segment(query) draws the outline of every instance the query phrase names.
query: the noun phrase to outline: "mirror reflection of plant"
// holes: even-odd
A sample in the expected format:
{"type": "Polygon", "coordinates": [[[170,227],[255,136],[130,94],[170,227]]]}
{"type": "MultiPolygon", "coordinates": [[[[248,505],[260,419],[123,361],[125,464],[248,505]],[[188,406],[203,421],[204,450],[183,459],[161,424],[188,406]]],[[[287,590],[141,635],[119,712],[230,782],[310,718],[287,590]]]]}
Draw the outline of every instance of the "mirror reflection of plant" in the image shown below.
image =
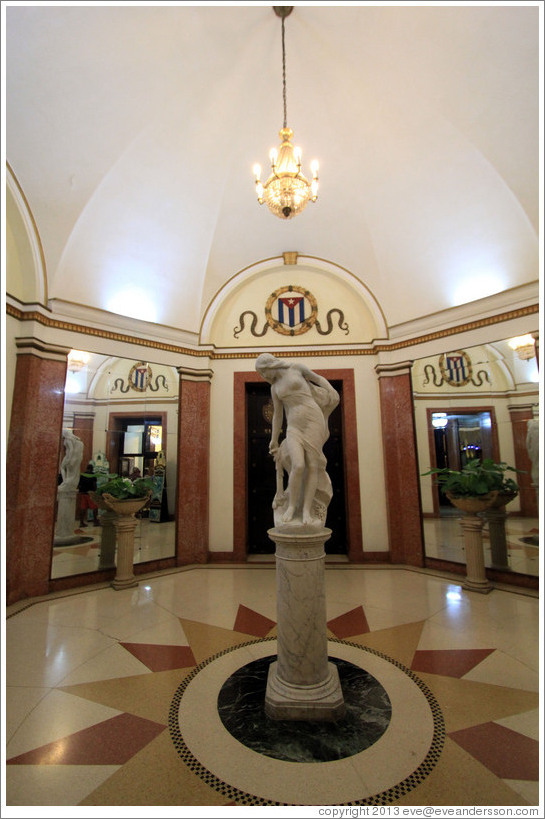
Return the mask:
{"type": "Polygon", "coordinates": [[[136,478],[133,482],[128,478],[114,474],[108,476],[108,479],[97,487],[96,494],[99,495],[106,493],[117,499],[142,498],[154,489],[154,483],[152,477],[144,477],[136,478]]]}
{"type": "Polygon", "coordinates": [[[522,472],[502,462],[495,462],[491,459],[484,459],[480,461],[475,459],[470,461],[460,470],[454,470],[447,467],[431,469],[423,474],[424,476],[433,475],[443,495],[449,493],[455,497],[472,497],[486,495],[490,492],[495,490],[502,494],[516,495],[520,491],[517,483],[511,478],[506,476],[505,472],[522,472]]]}

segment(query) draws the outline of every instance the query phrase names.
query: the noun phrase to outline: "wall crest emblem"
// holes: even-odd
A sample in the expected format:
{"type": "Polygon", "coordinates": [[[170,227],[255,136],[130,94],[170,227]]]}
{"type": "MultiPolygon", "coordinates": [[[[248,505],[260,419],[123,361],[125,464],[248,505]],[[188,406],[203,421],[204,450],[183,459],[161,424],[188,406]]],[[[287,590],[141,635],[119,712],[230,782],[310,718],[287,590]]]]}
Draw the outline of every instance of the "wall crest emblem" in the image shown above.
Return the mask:
{"type": "Polygon", "coordinates": [[[118,389],[123,393],[127,393],[130,389],[140,392],[145,392],[148,388],[153,392],[159,391],[160,385],[168,392],[168,385],[163,374],[156,376],[155,383],[152,383],[153,372],[150,365],[141,361],[135,363],[129,371],[126,384],[124,378],[116,378],[111,391],[114,392],[118,389]]]}
{"type": "Polygon", "coordinates": [[[269,296],[265,305],[265,322],[261,330],[257,329],[258,317],[254,311],[246,310],[240,315],[239,326],[234,328],[234,337],[238,338],[244,329],[246,316],[251,316],[250,331],[254,337],[263,337],[269,328],[278,333],[287,336],[295,336],[307,333],[313,326],[322,335],[326,335],[332,332],[333,328],[332,314],[338,314],[338,326],[348,335],[349,329],[342,311],[337,308],[330,309],[326,315],[327,328],[323,330],[318,319],[318,306],[315,298],[310,291],[303,287],[294,285],[289,285],[278,288],[269,296]]]}
{"type": "Polygon", "coordinates": [[[427,364],[424,369],[425,377],[424,385],[428,385],[432,379],[434,386],[438,387],[447,384],[451,386],[458,387],[464,386],[470,383],[476,386],[482,386],[484,382],[490,383],[490,378],[487,370],[479,370],[474,377],[473,372],[473,366],[470,357],[467,352],[460,350],[440,355],[438,364],[440,375],[437,374],[435,368],[432,364],[427,364]]]}

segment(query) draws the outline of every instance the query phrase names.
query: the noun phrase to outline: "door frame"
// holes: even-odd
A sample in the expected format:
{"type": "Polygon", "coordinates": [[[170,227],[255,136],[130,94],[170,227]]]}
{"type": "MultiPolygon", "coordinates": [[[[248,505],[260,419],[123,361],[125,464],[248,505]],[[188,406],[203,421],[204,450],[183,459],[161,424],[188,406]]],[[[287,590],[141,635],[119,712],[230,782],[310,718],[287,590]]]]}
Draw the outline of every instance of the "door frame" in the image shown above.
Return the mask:
{"type": "MultiPolygon", "coordinates": [[[[347,519],[347,553],[349,561],[355,563],[364,561],[362,534],[357,429],[354,369],[320,369],[315,371],[328,380],[342,381],[343,387],[342,413],[343,423],[343,445],[345,484],[345,496],[347,519]]],[[[248,507],[247,466],[247,421],[246,384],[264,381],[257,372],[234,372],[234,428],[233,477],[233,559],[244,562],[247,558],[247,511],[248,507]]]]}

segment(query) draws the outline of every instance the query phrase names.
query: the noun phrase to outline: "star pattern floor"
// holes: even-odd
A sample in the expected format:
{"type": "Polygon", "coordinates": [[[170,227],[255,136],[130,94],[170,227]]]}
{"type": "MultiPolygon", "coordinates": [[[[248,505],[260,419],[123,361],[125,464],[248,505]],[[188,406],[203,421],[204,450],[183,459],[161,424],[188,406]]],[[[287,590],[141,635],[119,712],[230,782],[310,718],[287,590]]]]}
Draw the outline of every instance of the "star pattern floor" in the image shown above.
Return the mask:
{"type": "MultiPolygon", "coordinates": [[[[169,726],[169,712],[181,683],[215,656],[234,657],[248,641],[260,647],[274,645],[276,594],[274,567],[205,567],[190,568],[141,581],[138,588],[115,591],[109,587],[59,596],[7,611],[7,705],[6,806],[35,806],[177,806],[178,816],[183,806],[231,807],[237,804],[264,804],[258,777],[248,794],[250,801],[237,801],[229,775],[239,751],[233,738],[224,762],[213,724],[214,707],[195,708],[202,754],[200,774],[177,752],[169,726]],[[207,759],[213,759],[214,770],[207,777],[207,759]]],[[[434,767],[413,788],[389,799],[387,804],[426,805],[530,806],[539,804],[539,602],[535,597],[496,589],[488,596],[465,591],[454,581],[415,571],[347,566],[326,568],[329,637],[347,651],[370,650],[409,670],[438,703],[446,732],[434,767]]],[[[335,765],[335,787],[328,790],[328,776],[320,795],[324,804],[352,804],[369,795],[357,793],[358,781],[350,757],[323,765],[335,765]]],[[[290,766],[289,798],[275,801],[287,805],[315,805],[300,785],[304,764],[270,762],[290,766]]],[[[240,764],[266,759],[240,745],[240,764]]],[[[416,718],[406,731],[417,742],[422,729],[416,718]]]]}

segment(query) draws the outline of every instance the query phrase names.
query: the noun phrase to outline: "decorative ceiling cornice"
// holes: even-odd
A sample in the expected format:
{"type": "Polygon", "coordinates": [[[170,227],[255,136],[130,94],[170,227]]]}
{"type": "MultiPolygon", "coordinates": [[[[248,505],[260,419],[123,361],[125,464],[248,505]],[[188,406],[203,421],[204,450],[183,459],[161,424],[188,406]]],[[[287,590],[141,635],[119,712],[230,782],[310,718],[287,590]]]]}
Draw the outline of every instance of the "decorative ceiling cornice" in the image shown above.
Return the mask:
{"type": "MultiPolygon", "coordinates": [[[[197,357],[207,357],[211,360],[234,359],[255,359],[259,348],[249,351],[198,349],[138,337],[99,328],[59,320],[34,309],[26,310],[6,302],[6,313],[19,321],[33,321],[50,328],[80,333],[106,339],[197,357]]],[[[348,348],[341,345],[333,349],[314,348],[311,353],[322,356],[346,356],[371,355],[404,349],[420,344],[470,331],[539,313],[539,304],[532,304],[524,307],[432,332],[395,342],[374,341],[367,345],[359,347],[352,345],[348,348]]],[[[296,347],[282,350],[278,353],[284,357],[292,357],[309,354],[309,350],[296,347]]]]}

